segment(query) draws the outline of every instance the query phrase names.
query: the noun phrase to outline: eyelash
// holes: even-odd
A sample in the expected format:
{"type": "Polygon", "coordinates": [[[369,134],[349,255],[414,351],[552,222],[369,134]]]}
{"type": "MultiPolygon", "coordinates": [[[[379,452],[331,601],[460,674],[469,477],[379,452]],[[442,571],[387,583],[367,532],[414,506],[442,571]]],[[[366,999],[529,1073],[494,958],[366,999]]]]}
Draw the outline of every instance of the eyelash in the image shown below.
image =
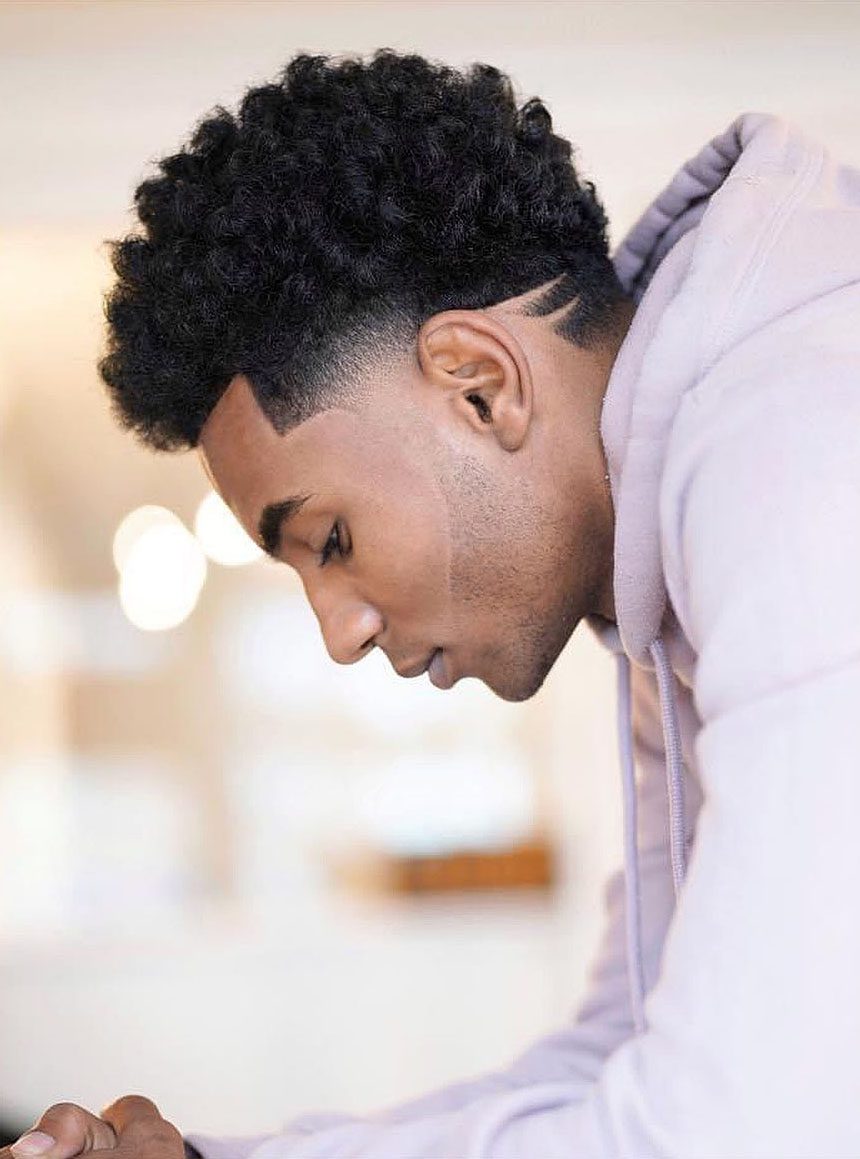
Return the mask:
{"type": "Polygon", "coordinates": [[[332,554],[336,549],[342,557],[343,551],[339,525],[335,523],[324,546],[320,555],[320,567],[325,566],[332,554]]]}

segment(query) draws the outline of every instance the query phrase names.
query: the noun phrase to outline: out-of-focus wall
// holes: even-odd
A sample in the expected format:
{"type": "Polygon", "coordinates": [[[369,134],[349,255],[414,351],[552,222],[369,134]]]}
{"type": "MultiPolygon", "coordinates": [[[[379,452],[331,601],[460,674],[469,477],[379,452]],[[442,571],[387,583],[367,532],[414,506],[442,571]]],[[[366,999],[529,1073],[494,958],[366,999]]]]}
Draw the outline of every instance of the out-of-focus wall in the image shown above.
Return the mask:
{"type": "Polygon", "coordinates": [[[194,456],[152,455],[114,427],[96,376],[101,295],[110,278],[102,241],[129,228],[131,192],[150,161],[179,145],[195,121],[216,103],[232,104],[247,85],[269,78],[297,51],[366,53],[384,45],[460,64],[483,59],[509,72],[522,99],[540,94],[605,200],[616,241],[681,163],[741,111],[754,108],[789,116],[848,159],[860,162],[860,110],[855,93],[860,11],[849,3],[545,2],[111,2],[0,4],[0,522],[4,546],[0,561],[0,826],[0,1104],[23,1121],[60,1098],[97,1108],[126,1090],[150,1094],[184,1130],[262,1132],[309,1107],[362,1110],[504,1062],[575,1008],[600,927],[603,880],[620,856],[620,797],[616,765],[614,670],[583,626],[533,702],[506,706],[469,680],[447,695],[402,683],[371,658],[352,670],[331,666],[290,574],[268,563],[210,570],[190,619],[171,631],[147,634],[127,623],[118,603],[111,542],[120,519],[141,504],[163,504],[190,526],[207,487],[194,456]],[[336,853],[374,841],[395,850],[425,843],[514,841],[534,820],[548,827],[560,855],[557,889],[464,898],[388,899],[338,891],[327,869],[336,853]]]}

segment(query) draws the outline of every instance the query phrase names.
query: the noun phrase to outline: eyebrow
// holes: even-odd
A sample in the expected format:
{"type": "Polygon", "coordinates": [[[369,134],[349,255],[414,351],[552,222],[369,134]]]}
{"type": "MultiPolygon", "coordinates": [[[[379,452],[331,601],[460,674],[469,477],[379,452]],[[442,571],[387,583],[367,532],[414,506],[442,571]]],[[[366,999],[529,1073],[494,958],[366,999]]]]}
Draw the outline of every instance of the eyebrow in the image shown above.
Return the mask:
{"type": "Polygon", "coordinates": [[[289,497],[283,500],[265,505],[258,522],[258,531],[263,548],[269,556],[277,557],[280,548],[283,523],[295,516],[312,495],[289,497]]]}

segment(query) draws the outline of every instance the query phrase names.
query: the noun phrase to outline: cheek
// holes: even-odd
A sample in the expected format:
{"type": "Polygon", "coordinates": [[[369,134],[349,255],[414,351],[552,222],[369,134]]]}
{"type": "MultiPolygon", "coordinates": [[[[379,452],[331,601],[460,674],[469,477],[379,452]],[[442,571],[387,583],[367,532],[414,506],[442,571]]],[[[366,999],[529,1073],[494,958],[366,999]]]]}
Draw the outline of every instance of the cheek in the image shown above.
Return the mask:
{"type": "Polygon", "coordinates": [[[450,544],[443,510],[431,497],[419,502],[413,501],[399,506],[386,525],[387,561],[387,575],[403,602],[415,610],[437,610],[448,603],[451,585],[450,544]]]}
{"type": "Polygon", "coordinates": [[[492,615],[502,614],[511,597],[518,589],[518,564],[521,546],[514,529],[530,523],[515,510],[511,518],[511,500],[500,492],[484,471],[462,464],[447,501],[449,552],[449,588],[452,601],[469,617],[475,616],[479,605],[492,615]]]}
{"type": "Polygon", "coordinates": [[[408,489],[400,490],[378,515],[373,565],[387,594],[392,611],[403,611],[428,617],[440,615],[449,606],[451,587],[451,547],[446,505],[438,487],[424,485],[420,490],[413,479],[408,489]]]}

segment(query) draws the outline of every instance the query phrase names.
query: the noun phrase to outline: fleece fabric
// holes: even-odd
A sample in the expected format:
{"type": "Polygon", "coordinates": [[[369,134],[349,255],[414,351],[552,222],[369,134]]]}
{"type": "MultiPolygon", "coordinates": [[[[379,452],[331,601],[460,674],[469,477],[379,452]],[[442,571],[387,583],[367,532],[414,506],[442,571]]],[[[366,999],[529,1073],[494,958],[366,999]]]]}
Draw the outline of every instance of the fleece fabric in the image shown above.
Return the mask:
{"type": "Polygon", "coordinates": [[[624,862],[605,884],[605,928],[587,994],[564,1026],[533,1044],[507,1067],[361,1117],[330,1112],[301,1115],[276,1134],[228,1139],[188,1135],[206,1159],[850,1159],[860,1156],[860,273],[860,174],[779,117],[751,113],[740,116],[680,169],[615,251],[616,269],[638,306],[607,386],[600,423],[616,517],[614,583],[617,624],[590,615],[584,622],[617,662],[619,747],[625,833],[624,862]]]}

